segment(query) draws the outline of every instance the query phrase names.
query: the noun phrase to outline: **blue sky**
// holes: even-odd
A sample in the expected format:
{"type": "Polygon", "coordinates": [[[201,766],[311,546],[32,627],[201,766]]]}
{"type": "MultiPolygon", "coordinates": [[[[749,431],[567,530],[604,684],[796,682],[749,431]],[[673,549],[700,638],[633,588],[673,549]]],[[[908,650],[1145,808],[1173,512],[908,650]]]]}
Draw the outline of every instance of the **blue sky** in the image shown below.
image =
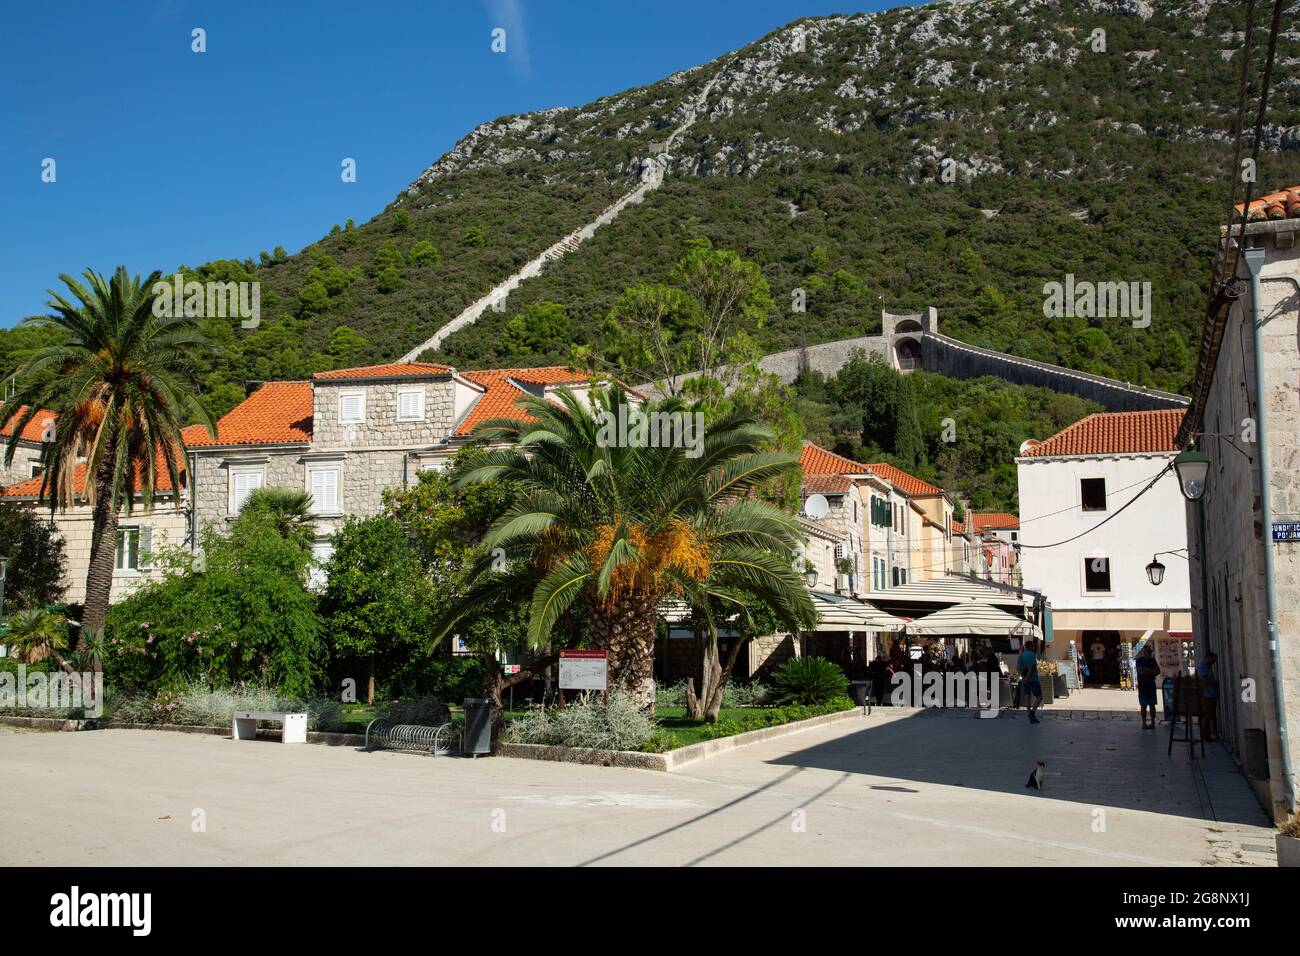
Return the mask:
{"type": "MultiPolygon", "coordinates": [[[[294,253],[349,217],[365,222],[476,124],[506,114],[583,103],[712,59],[795,19],[853,9],[817,0],[658,0],[654,3],[596,0],[478,0],[407,2],[285,2],[99,1],[6,6],[0,20],[0,328],[40,310],[59,273],[126,266],[140,273],[222,258],[252,257],[279,244],[294,253]],[[357,183],[342,183],[339,166],[346,156],[357,160],[357,183]],[[506,54],[492,53],[492,29],[506,29],[506,54]],[[205,29],[207,52],[191,51],[193,28],[205,29]],[[54,158],[56,182],[41,182],[44,159],[54,158]]],[[[863,3],[868,11],[900,3],[863,3]]]]}

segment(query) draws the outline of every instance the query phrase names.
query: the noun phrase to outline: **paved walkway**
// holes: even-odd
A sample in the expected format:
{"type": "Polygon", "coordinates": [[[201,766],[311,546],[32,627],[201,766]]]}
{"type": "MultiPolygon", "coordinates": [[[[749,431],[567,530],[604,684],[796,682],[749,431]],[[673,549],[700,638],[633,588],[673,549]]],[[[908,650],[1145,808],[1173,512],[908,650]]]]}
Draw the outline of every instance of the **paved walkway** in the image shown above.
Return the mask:
{"type": "Polygon", "coordinates": [[[1080,708],[1031,725],[1021,715],[981,721],[960,713],[885,709],[716,757],[671,773],[514,760],[437,758],[164,732],[0,733],[0,766],[23,790],[0,817],[0,864],[242,864],[887,865],[1272,865],[1272,831],[1225,751],[1215,746],[1192,762],[1183,748],[1168,758],[1166,731],[1142,731],[1136,721],[1080,708]],[[1023,786],[1036,759],[1047,762],[1047,786],[1040,794],[1023,786]]]}

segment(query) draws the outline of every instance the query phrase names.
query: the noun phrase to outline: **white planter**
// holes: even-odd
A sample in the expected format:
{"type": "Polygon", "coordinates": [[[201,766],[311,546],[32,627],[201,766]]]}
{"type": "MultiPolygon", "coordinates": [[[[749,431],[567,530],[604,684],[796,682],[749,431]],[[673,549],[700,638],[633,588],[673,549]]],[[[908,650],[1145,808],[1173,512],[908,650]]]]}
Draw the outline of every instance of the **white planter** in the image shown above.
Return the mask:
{"type": "Polygon", "coordinates": [[[1300,867],[1300,838],[1290,837],[1278,832],[1276,836],[1276,844],[1277,866],[1282,867],[1300,867]]]}

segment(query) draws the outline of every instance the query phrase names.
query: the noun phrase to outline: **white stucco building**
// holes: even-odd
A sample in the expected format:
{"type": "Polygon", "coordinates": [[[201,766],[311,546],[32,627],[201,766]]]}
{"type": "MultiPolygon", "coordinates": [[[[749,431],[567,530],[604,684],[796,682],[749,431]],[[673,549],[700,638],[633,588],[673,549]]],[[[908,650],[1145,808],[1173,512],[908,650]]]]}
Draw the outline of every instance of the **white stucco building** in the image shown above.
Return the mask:
{"type": "Polygon", "coordinates": [[[1053,639],[1047,655],[1054,660],[1066,656],[1071,639],[1080,650],[1101,642],[1107,650],[1101,677],[1107,683],[1118,679],[1118,644],[1162,631],[1190,638],[1191,622],[1184,502],[1173,470],[1165,470],[1176,454],[1174,439],[1184,412],[1180,409],[1092,414],[1043,442],[1027,441],[1017,462],[1020,509],[1019,547],[1024,587],[1043,592],[1053,609],[1053,639]],[[1151,584],[1145,569],[1158,552],[1167,570],[1160,586],[1151,584]]]}

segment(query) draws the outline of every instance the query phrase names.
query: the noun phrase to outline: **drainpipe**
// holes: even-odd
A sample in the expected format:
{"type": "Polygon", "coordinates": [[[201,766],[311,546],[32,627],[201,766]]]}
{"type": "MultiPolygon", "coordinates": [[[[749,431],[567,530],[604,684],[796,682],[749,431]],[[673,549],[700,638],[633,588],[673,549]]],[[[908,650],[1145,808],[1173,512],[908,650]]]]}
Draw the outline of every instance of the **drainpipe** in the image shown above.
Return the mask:
{"type": "MultiPolygon", "coordinates": [[[[1278,635],[1274,548],[1271,538],[1273,518],[1271,487],[1271,459],[1268,434],[1268,409],[1265,391],[1263,331],[1261,313],[1261,280],[1260,273],[1266,254],[1264,248],[1246,249],[1243,258],[1250,276],[1251,296],[1251,320],[1254,342],[1257,432],[1261,483],[1261,518],[1263,529],[1266,614],[1275,711],[1282,762],[1282,781],[1286,808],[1293,811],[1296,807],[1296,800],[1284,694],[1278,635]]],[[[1300,291],[1300,285],[1291,277],[1290,282],[1300,291]]]]}
{"type": "Polygon", "coordinates": [[[198,493],[197,483],[198,479],[198,454],[191,451],[188,490],[190,498],[189,506],[189,530],[191,555],[198,552],[198,509],[197,505],[198,493]]]}

